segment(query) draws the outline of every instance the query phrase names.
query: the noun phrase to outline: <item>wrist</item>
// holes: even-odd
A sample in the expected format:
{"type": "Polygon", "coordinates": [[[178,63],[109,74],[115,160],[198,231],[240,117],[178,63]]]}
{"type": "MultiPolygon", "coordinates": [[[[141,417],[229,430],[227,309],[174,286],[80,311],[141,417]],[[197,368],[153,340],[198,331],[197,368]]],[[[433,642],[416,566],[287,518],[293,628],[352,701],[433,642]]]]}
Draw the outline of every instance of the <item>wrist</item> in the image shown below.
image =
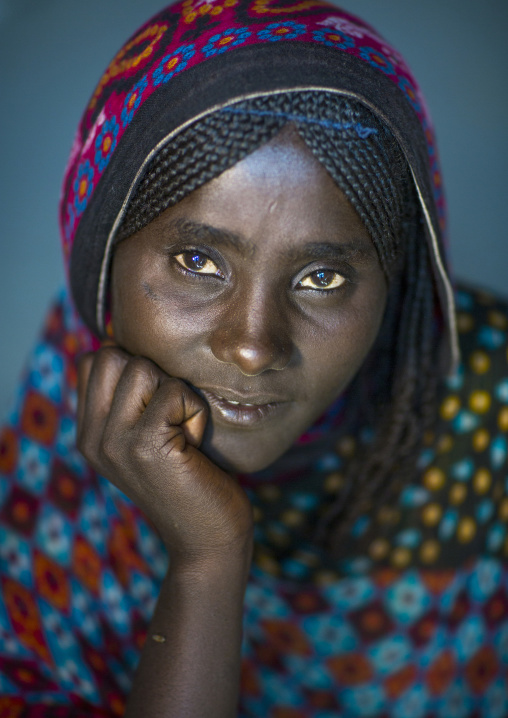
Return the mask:
{"type": "Polygon", "coordinates": [[[252,540],[245,545],[236,546],[227,553],[223,552],[210,552],[205,555],[193,556],[175,556],[170,558],[170,564],[168,572],[168,579],[179,584],[184,588],[188,586],[195,590],[198,586],[210,586],[215,584],[230,585],[236,584],[245,585],[249,574],[252,558],[252,540]]]}

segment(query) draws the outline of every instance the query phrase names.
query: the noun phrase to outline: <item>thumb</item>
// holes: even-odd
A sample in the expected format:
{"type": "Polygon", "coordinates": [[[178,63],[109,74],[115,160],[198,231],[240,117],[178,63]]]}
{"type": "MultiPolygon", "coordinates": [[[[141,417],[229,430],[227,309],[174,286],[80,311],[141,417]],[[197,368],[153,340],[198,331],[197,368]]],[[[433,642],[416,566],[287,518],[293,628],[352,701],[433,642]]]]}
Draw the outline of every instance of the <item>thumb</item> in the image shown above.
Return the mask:
{"type": "Polygon", "coordinates": [[[208,418],[209,412],[207,404],[194,392],[187,386],[188,391],[184,392],[182,396],[184,405],[184,419],[181,425],[186,441],[192,446],[198,448],[201,443],[208,418]]]}

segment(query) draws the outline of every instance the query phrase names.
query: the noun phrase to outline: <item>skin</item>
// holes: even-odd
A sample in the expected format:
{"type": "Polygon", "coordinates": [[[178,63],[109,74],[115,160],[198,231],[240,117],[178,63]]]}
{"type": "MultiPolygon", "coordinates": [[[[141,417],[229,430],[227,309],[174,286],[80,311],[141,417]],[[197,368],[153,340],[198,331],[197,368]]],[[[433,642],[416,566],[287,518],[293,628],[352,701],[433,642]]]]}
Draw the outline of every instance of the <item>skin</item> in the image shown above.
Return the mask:
{"type": "Polygon", "coordinates": [[[386,282],[369,235],[352,206],[290,126],[269,143],[168,210],[116,249],[112,274],[114,346],[107,346],[81,361],[78,406],[78,445],[90,463],[138,504],[158,530],[172,559],[148,633],[172,638],[164,643],[147,640],[129,699],[126,716],[232,716],[236,714],[243,600],[252,551],[253,520],[249,500],[230,472],[254,472],[277,460],[348,384],[360,368],[379,331],[386,302],[386,282]]]}

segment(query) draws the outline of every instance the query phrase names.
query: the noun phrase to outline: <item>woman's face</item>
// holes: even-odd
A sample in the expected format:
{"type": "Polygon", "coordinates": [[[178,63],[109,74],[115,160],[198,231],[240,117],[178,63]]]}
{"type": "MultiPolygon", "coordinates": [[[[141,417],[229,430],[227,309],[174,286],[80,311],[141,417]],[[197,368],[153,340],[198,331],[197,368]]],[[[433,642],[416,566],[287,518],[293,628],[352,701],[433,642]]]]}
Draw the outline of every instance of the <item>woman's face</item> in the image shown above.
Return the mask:
{"type": "Polygon", "coordinates": [[[169,375],[185,380],[210,404],[210,418],[202,449],[214,460],[233,471],[254,472],[271,464],[312,424],[347,386],[361,366],[378,333],[386,303],[387,287],[375,248],[364,225],[342,192],[294,131],[288,127],[267,144],[166,211],[137,234],[120,243],[114,256],[112,276],[113,328],[116,342],[130,353],[148,357],[169,375]]]}

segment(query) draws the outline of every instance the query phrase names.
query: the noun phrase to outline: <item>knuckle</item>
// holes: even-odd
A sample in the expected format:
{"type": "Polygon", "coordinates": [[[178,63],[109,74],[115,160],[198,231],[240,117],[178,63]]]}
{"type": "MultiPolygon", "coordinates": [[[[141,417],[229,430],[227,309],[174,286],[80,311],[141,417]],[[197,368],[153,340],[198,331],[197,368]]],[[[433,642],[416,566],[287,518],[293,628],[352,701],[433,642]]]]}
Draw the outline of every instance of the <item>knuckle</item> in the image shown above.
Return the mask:
{"type": "Polygon", "coordinates": [[[100,366],[103,365],[108,364],[113,361],[117,358],[118,350],[110,346],[106,346],[98,349],[95,355],[95,363],[100,366]]]}
{"type": "Polygon", "coordinates": [[[168,410],[171,412],[177,411],[179,414],[178,407],[182,406],[185,400],[185,391],[187,387],[182,380],[172,377],[165,377],[160,384],[160,390],[162,394],[167,402],[168,410]]]}
{"type": "Polygon", "coordinates": [[[180,426],[172,426],[167,432],[162,445],[159,445],[158,452],[165,460],[171,459],[173,460],[177,459],[177,464],[183,469],[189,458],[184,452],[186,442],[184,434],[180,426]]]}
{"type": "Polygon", "coordinates": [[[124,351],[114,346],[104,346],[99,348],[95,354],[94,363],[92,369],[102,373],[117,367],[123,367],[127,362],[127,356],[124,351]]]}
{"type": "Polygon", "coordinates": [[[102,345],[97,351],[97,355],[104,358],[108,360],[119,358],[123,358],[125,356],[125,352],[116,346],[110,345],[102,345]]]}
{"type": "Polygon", "coordinates": [[[142,464],[148,461],[153,461],[153,449],[155,444],[153,436],[153,431],[146,427],[142,429],[138,425],[130,436],[130,440],[126,446],[126,450],[128,457],[132,462],[142,464]]]}
{"type": "Polygon", "coordinates": [[[142,432],[133,443],[130,450],[133,459],[139,463],[142,464],[164,461],[175,457],[175,452],[180,454],[185,445],[185,440],[183,432],[179,426],[165,427],[163,432],[156,429],[142,432]]]}
{"type": "Polygon", "coordinates": [[[126,370],[133,379],[139,379],[143,380],[149,377],[150,379],[155,378],[156,374],[154,370],[155,368],[154,364],[148,358],[141,356],[133,356],[129,361],[126,370]]]}
{"type": "Polygon", "coordinates": [[[143,356],[132,356],[129,361],[129,367],[134,370],[146,372],[146,371],[150,370],[153,364],[149,359],[143,356]]]}
{"type": "Polygon", "coordinates": [[[200,405],[207,406],[201,398],[194,390],[190,388],[186,382],[178,378],[173,377],[169,377],[164,380],[165,389],[168,395],[180,401],[184,404],[200,405]]]}
{"type": "Polygon", "coordinates": [[[101,454],[104,459],[109,463],[114,464],[118,462],[120,453],[117,439],[111,432],[106,432],[103,438],[101,445],[101,454]]]}
{"type": "Polygon", "coordinates": [[[145,441],[143,442],[134,442],[129,447],[128,453],[130,461],[136,465],[141,466],[152,461],[153,461],[153,454],[151,446],[145,441]]]}
{"type": "Polygon", "coordinates": [[[187,387],[184,381],[178,378],[170,376],[166,376],[163,382],[164,386],[166,387],[167,391],[174,393],[178,393],[184,391],[187,387]]]}

